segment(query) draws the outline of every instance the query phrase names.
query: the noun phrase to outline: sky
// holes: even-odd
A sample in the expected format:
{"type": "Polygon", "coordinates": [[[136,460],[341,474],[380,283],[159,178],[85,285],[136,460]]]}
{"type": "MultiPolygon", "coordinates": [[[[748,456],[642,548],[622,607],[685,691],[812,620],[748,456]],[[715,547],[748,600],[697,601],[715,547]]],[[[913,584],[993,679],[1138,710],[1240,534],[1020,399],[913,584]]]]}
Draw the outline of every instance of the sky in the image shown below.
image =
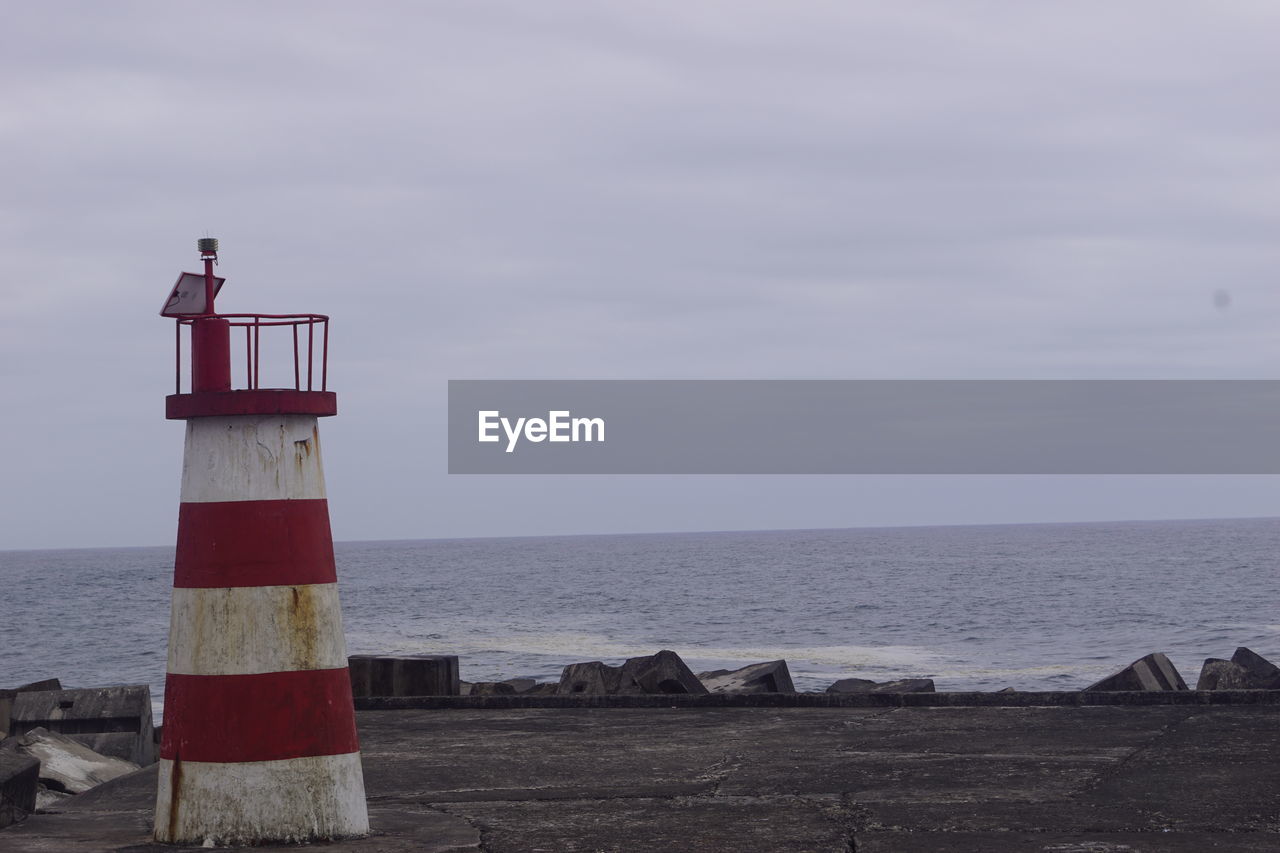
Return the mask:
{"type": "Polygon", "coordinates": [[[1279,6],[1269,0],[1091,2],[743,2],[264,2],[150,2],[16,4],[0,32],[0,392],[0,549],[172,544],[176,528],[183,425],[164,420],[164,398],[173,388],[173,328],[157,311],[180,270],[199,271],[196,238],[220,238],[221,311],[331,315],[330,382],[341,414],[321,423],[333,529],[337,540],[1280,515],[1280,479],[1268,476],[448,476],[445,385],[449,379],[1244,379],[1280,377],[1280,105],[1279,6]]]}

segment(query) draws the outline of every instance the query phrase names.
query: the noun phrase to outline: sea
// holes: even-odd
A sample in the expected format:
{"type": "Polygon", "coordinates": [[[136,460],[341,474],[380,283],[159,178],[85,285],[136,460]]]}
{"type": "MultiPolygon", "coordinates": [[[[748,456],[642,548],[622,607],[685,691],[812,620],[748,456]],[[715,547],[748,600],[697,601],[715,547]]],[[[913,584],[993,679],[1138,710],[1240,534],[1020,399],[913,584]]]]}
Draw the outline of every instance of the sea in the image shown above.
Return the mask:
{"type": "MultiPolygon", "coordinates": [[[[555,681],[566,664],[594,660],[612,663],[664,649],[675,651],[697,672],[784,658],[798,690],[820,691],[839,678],[933,678],[938,690],[1077,690],[1152,651],[1166,652],[1192,688],[1205,657],[1228,657],[1241,645],[1280,661],[1280,519],[1255,519],[877,528],[342,542],[335,545],[348,653],[457,654],[463,680],[483,681],[522,677],[555,681]]],[[[68,688],[147,683],[161,717],[173,562],[173,547],[1,551],[0,688],[57,676],[68,688]]]]}

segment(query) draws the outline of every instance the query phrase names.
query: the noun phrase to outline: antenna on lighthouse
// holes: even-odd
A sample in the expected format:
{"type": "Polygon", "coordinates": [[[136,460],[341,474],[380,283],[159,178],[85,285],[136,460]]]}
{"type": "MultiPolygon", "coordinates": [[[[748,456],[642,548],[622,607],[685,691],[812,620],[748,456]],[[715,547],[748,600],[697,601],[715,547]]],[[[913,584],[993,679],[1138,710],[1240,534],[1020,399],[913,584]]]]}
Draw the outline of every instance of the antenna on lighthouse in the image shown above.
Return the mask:
{"type": "Polygon", "coordinates": [[[204,264],[204,274],[205,314],[211,315],[215,313],[214,306],[214,300],[217,289],[213,272],[213,267],[217,262],[217,256],[219,241],[215,238],[198,238],[197,246],[204,264]]]}

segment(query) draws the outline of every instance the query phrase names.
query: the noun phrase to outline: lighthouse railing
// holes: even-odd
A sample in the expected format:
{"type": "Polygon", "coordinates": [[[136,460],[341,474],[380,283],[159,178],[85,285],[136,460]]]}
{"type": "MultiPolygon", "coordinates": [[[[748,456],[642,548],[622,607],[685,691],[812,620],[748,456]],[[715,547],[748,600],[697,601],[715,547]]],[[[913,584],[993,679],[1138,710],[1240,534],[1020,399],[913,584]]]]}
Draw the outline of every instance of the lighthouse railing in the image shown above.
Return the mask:
{"type": "Polygon", "coordinates": [[[178,394],[182,394],[182,328],[206,319],[220,319],[228,321],[234,337],[237,328],[244,330],[244,385],[238,388],[233,375],[233,390],[257,390],[261,388],[261,372],[263,329],[268,330],[268,336],[280,335],[273,330],[289,328],[292,340],[293,389],[299,391],[327,391],[327,357],[329,330],[329,316],[317,314],[214,314],[210,315],[191,315],[178,317],[175,326],[175,387],[178,394]]]}

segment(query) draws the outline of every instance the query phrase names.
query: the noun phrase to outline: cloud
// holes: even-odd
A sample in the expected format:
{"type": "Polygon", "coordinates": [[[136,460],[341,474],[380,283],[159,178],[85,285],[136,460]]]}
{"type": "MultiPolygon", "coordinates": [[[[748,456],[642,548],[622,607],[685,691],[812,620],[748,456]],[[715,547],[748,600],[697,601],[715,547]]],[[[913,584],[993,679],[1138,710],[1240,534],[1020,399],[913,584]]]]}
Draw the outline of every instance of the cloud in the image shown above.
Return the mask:
{"type": "MultiPolygon", "coordinates": [[[[0,371],[10,406],[7,441],[59,459],[72,481],[82,453],[111,458],[100,476],[134,495],[141,519],[106,528],[91,519],[76,541],[145,541],[169,523],[170,484],[131,475],[133,444],[55,451],[50,427],[77,417],[107,418],[148,436],[170,379],[170,329],[153,312],[179,269],[195,267],[194,238],[210,233],[223,239],[224,310],[318,310],[334,315],[334,376],[364,430],[429,434],[441,421],[447,377],[1269,377],[1280,353],[1275,337],[1280,122],[1268,86],[1279,70],[1270,36],[1280,15],[1272,3],[1240,2],[1210,11],[1195,3],[1072,4],[756,2],[708,3],[319,3],[61,3],[13,10],[0,63],[0,151],[11,168],[1,204],[0,371]],[[83,408],[88,388],[122,388],[83,408]],[[1218,289],[1232,293],[1231,311],[1213,308],[1218,289]]],[[[481,490],[441,475],[443,445],[407,462],[433,487],[415,499],[439,517],[367,524],[378,535],[428,535],[458,527],[504,532],[500,518],[476,526],[481,490]]],[[[2,498],[16,529],[65,499],[23,465],[23,495],[2,498]]],[[[616,511],[590,528],[670,523],[620,483],[616,511]]],[[[361,451],[368,471],[389,472],[406,462],[380,441],[361,451]]],[[[385,481],[344,472],[363,502],[377,502],[385,481]]],[[[921,520],[954,518],[955,506],[920,495],[921,520]]],[[[732,517],[688,505],[685,516],[723,527],[732,517]]],[[[805,484],[785,497],[820,513],[805,484]]]]}

